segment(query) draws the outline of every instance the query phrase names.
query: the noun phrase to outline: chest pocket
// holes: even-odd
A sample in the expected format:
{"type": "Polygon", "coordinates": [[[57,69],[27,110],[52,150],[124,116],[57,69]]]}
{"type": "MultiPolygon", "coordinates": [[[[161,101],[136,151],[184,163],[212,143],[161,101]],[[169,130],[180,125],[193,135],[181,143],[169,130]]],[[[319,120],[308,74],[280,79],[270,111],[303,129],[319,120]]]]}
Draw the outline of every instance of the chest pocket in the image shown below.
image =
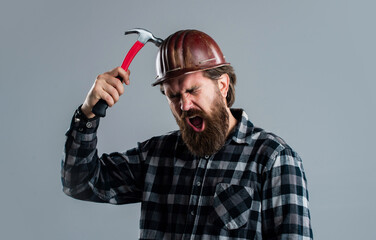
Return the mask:
{"type": "Polygon", "coordinates": [[[225,183],[219,183],[216,187],[213,203],[214,212],[212,213],[211,218],[213,221],[214,225],[223,227],[229,230],[234,230],[239,228],[245,225],[249,220],[249,216],[251,211],[253,200],[254,192],[253,188],[225,183]]]}

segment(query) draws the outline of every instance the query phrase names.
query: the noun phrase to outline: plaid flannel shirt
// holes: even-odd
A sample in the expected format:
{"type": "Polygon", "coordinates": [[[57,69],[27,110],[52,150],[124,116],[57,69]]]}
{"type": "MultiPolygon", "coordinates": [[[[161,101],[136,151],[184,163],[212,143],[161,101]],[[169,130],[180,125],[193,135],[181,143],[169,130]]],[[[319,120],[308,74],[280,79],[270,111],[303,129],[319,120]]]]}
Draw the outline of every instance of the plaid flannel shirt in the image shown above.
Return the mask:
{"type": "Polygon", "coordinates": [[[178,130],[162,136],[154,137],[123,153],[103,154],[99,159],[96,148],[96,132],[100,119],[81,121],[74,118],[68,131],[62,167],[62,175],[63,191],[68,195],[81,200],[119,204],[141,202],[140,239],[312,239],[311,221],[308,205],[308,193],[305,175],[300,157],[279,137],[262,129],[254,127],[243,110],[231,110],[239,122],[221,150],[214,155],[202,157],[193,156],[188,150],[178,130]]]}

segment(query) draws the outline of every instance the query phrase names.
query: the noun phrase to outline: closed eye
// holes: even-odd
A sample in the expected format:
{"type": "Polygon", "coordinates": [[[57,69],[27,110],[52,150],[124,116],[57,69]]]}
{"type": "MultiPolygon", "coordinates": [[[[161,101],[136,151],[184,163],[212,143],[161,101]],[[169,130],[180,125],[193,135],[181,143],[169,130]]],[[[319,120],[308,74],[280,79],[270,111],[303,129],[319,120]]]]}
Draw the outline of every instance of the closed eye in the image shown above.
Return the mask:
{"type": "Polygon", "coordinates": [[[174,99],[179,98],[180,97],[180,93],[174,94],[171,93],[167,95],[169,97],[167,98],[174,99]]]}
{"type": "Polygon", "coordinates": [[[186,92],[192,94],[196,92],[198,92],[196,91],[200,88],[196,86],[194,87],[193,87],[190,89],[186,90],[186,92]]]}
{"type": "MultiPolygon", "coordinates": [[[[174,100],[172,99],[177,99],[181,97],[181,93],[175,93],[177,94],[173,93],[170,92],[166,94],[169,99],[174,100]]],[[[194,87],[193,87],[189,89],[188,89],[184,92],[190,94],[194,94],[198,91],[199,87],[196,86],[194,87]]]]}

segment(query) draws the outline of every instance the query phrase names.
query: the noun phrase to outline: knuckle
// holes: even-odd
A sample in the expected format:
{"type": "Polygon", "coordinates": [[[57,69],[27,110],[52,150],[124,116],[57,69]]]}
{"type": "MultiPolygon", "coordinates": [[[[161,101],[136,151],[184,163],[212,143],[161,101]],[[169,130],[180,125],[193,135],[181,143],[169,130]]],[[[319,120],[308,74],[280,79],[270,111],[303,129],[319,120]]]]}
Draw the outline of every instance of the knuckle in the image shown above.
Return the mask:
{"type": "Polygon", "coordinates": [[[106,95],[104,98],[104,99],[110,107],[114,105],[114,101],[112,97],[110,95],[106,95]]]}
{"type": "Polygon", "coordinates": [[[91,93],[92,91],[95,95],[96,94],[100,92],[102,88],[101,87],[97,82],[96,84],[94,84],[91,93]]]}
{"type": "Polygon", "coordinates": [[[96,79],[96,81],[97,81],[104,78],[104,74],[99,74],[96,79]]]}
{"type": "Polygon", "coordinates": [[[119,94],[122,95],[124,92],[124,88],[122,83],[118,83],[116,88],[119,94]]]}
{"type": "Polygon", "coordinates": [[[110,93],[109,93],[113,99],[115,103],[116,101],[117,103],[119,96],[116,90],[115,89],[111,89],[110,93]]]}

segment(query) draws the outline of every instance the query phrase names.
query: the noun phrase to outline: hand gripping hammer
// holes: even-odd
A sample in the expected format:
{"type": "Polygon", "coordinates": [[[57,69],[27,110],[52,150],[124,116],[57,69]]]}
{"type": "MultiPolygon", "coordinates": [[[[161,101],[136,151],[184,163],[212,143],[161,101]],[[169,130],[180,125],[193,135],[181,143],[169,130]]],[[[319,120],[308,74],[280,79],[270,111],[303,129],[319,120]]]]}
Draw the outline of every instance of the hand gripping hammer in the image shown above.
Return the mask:
{"type": "MultiPolygon", "coordinates": [[[[153,43],[158,47],[162,44],[163,40],[159,38],[157,38],[150,32],[144,29],[138,28],[136,28],[125,32],[125,35],[136,33],[140,36],[138,38],[137,40],[131,48],[127,54],[121,66],[125,71],[127,71],[129,66],[133,59],[140,50],[147,42],[151,42],[153,43]]],[[[106,110],[108,107],[107,102],[102,99],[101,98],[93,108],[92,111],[96,116],[103,117],[106,115],[106,110]]]]}

